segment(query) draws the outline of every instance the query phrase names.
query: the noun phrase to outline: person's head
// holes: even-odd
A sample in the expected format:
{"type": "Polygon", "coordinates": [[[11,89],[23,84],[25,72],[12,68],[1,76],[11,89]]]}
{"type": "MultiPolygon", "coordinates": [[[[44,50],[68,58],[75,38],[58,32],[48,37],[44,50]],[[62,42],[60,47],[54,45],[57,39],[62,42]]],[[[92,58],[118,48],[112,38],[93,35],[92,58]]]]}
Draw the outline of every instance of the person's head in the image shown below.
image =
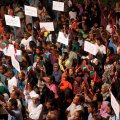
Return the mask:
{"type": "Polygon", "coordinates": [[[73,100],[73,103],[77,105],[79,104],[83,104],[85,100],[83,96],[78,94],[76,95],[75,96],[73,100]]]}
{"type": "Polygon", "coordinates": [[[100,31],[103,32],[104,30],[104,26],[100,26],[100,31]]]}
{"type": "Polygon", "coordinates": [[[27,30],[30,31],[32,30],[32,25],[33,24],[29,23],[26,25],[27,30]]]}
{"type": "Polygon", "coordinates": [[[13,90],[10,94],[10,98],[13,99],[18,99],[20,95],[20,92],[17,90],[13,90]]]}
{"type": "Polygon", "coordinates": [[[106,114],[107,108],[107,107],[109,103],[108,101],[103,101],[100,109],[101,112],[105,112],[106,114]]]}
{"type": "Polygon", "coordinates": [[[47,101],[46,104],[47,109],[50,111],[54,110],[56,108],[57,104],[55,99],[51,99],[47,101]]]}
{"type": "Polygon", "coordinates": [[[54,63],[53,67],[54,71],[58,71],[59,70],[59,66],[58,63],[54,63]]]}
{"type": "Polygon", "coordinates": [[[52,111],[48,112],[48,113],[46,117],[46,120],[57,120],[57,117],[59,116],[57,116],[55,111],[52,111]]]}
{"type": "Polygon", "coordinates": [[[93,101],[96,101],[98,105],[99,110],[103,101],[103,97],[102,94],[98,93],[96,93],[93,98],[93,101]]]}
{"type": "Polygon", "coordinates": [[[107,107],[107,111],[106,112],[110,115],[114,115],[114,111],[110,103],[108,103],[107,107]]]}
{"type": "Polygon", "coordinates": [[[28,32],[25,32],[24,34],[24,38],[27,40],[29,36],[30,36],[28,32]]]}
{"type": "Polygon", "coordinates": [[[97,103],[95,102],[91,102],[88,106],[88,113],[95,113],[97,110],[97,103]]]}
{"type": "Polygon", "coordinates": [[[39,47],[37,47],[36,50],[36,54],[38,54],[38,56],[41,52],[39,47]]]}
{"type": "Polygon", "coordinates": [[[34,41],[30,41],[29,44],[30,49],[34,52],[36,51],[36,43],[34,41]]]}
{"type": "Polygon", "coordinates": [[[36,58],[36,62],[39,63],[40,63],[41,58],[39,57],[41,56],[37,56],[36,58]]]}
{"type": "Polygon", "coordinates": [[[4,67],[2,66],[0,66],[0,73],[4,73],[4,67]]]}
{"type": "Polygon", "coordinates": [[[16,99],[10,99],[8,103],[7,102],[7,107],[8,105],[9,109],[13,110],[17,109],[17,104],[18,106],[17,101],[16,99]]]}
{"type": "Polygon", "coordinates": [[[62,80],[66,80],[67,78],[67,73],[64,72],[62,75],[62,80]]]}
{"type": "Polygon", "coordinates": [[[35,94],[32,95],[32,102],[35,104],[33,105],[38,105],[40,102],[40,96],[39,95],[35,93],[35,94]]]}
{"type": "Polygon", "coordinates": [[[25,78],[25,74],[22,72],[21,71],[18,75],[19,80],[24,80],[25,78]]]}
{"type": "Polygon", "coordinates": [[[45,78],[46,83],[51,84],[55,81],[55,77],[52,75],[48,77],[46,77],[46,80],[45,78]]]}
{"type": "Polygon", "coordinates": [[[114,54],[114,51],[112,47],[109,47],[107,50],[107,54],[110,55],[114,54]]]}
{"type": "Polygon", "coordinates": [[[80,111],[76,111],[74,114],[74,119],[72,120],[83,120],[83,111],[81,109],[80,111]]]}
{"type": "Polygon", "coordinates": [[[102,43],[102,38],[96,38],[96,43],[100,46],[102,43]]]}
{"type": "Polygon", "coordinates": [[[96,114],[92,116],[92,120],[103,120],[103,119],[100,115],[96,114]]]}
{"type": "Polygon", "coordinates": [[[30,89],[30,91],[34,89],[34,83],[33,85],[32,81],[28,81],[27,85],[28,89],[29,91],[30,89]]]}
{"type": "Polygon", "coordinates": [[[109,88],[108,84],[104,83],[101,88],[101,93],[103,93],[103,94],[107,92],[108,92],[108,86],[109,88]]]}
{"type": "Polygon", "coordinates": [[[74,73],[74,70],[75,69],[71,68],[69,70],[69,74],[71,77],[74,73]]]}
{"type": "Polygon", "coordinates": [[[109,56],[107,57],[105,62],[108,63],[110,62],[110,57],[109,56]]]}
{"type": "Polygon", "coordinates": [[[92,88],[93,86],[94,88],[95,83],[94,80],[91,80],[90,84],[92,88]]]}

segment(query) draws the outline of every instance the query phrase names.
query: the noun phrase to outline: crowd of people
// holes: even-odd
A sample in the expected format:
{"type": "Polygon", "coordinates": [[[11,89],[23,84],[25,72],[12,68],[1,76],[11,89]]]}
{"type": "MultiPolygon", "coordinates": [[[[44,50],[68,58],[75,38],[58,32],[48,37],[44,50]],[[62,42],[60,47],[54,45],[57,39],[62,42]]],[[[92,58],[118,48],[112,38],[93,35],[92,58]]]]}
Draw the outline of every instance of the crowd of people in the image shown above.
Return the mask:
{"type": "Polygon", "coordinates": [[[12,0],[7,4],[4,0],[0,7],[0,78],[0,120],[72,120],[118,120],[118,119],[111,105],[111,92],[118,102],[120,101],[120,5],[119,0],[114,6],[109,0],[106,6],[104,5],[101,0],[85,0],[81,2],[73,0],[65,0],[60,2],[64,2],[64,12],[56,11],[52,10],[52,0],[12,0]],[[16,70],[11,61],[11,57],[5,54],[3,50],[10,45],[14,45],[15,54],[18,50],[21,54],[20,59],[16,55],[16,59],[19,63],[20,67],[20,71],[16,70]],[[21,24],[21,28],[7,26],[5,20],[4,14],[15,16],[19,16],[21,24]],[[24,5],[36,7],[38,11],[38,17],[34,17],[26,16],[24,10],[24,5]],[[93,55],[84,50],[84,46],[85,40],[97,46],[98,50],[97,54],[93,55]],[[57,38],[60,30],[65,35],[69,35],[69,44],[67,45],[57,42],[57,38]],[[39,23],[42,22],[53,22],[55,31],[48,31],[44,28],[40,28],[39,23]]]}

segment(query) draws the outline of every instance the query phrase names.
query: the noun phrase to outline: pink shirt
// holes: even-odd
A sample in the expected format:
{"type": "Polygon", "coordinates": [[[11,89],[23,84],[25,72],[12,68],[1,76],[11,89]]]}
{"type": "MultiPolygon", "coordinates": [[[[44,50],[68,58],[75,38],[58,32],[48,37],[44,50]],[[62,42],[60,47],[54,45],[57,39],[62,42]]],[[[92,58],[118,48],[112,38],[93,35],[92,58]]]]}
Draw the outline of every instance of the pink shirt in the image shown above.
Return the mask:
{"type": "Polygon", "coordinates": [[[58,98],[57,88],[55,84],[46,84],[47,87],[55,94],[55,98],[58,98]]]}

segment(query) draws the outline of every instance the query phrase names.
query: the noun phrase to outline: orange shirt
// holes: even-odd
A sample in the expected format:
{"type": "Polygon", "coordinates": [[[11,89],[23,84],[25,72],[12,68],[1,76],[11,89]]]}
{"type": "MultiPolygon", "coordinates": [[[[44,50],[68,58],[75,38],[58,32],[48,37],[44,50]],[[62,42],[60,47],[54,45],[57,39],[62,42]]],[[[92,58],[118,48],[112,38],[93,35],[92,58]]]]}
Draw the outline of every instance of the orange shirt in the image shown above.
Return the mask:
{"type": "Polygon", "coordinates": [[[62,80],[60,84],[60,90],[64,91],[68,88],[70,88],[72,91],[72,87],[71,83],[66,80],[62,80]]]}

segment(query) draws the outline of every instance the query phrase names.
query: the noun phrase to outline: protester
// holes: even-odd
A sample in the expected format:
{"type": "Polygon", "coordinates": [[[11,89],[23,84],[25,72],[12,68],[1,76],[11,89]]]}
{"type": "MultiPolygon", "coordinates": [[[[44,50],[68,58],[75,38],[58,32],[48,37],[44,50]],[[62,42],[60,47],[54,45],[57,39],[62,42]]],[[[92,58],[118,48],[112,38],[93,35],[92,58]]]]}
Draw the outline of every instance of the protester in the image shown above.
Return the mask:
{"type": "Polygon", "coordinates": [[[109,120],[118,119],[114,110],[115,107],[111,101],[111,95],[112,93],[116,100],[120,104],[120,31],[119,1],[83,0],[82,1],[76,0],[55,1],[55,5],[58,3],[61,7],[53,6],[53,0],[5,0],[7,1],[0,0],[0,119],[17,120],[103,120],[107,119],[109,120]],[[37,8],[32,10],[37,10],[37,13],[31,11],[31,8],[27,9],[24,9],[24,5],[37,8]],[[65,2],[62,9],[61,2],[65,2]],[[10,19],[6,19],[6,15],[9,15],[10,19]],[[25,14],[27,10],[30,15],[25,14]],[[17,21],[20,20],[20,26],[17,21]],[[9,20],[12,18],[17,20],[9,20]]]}

